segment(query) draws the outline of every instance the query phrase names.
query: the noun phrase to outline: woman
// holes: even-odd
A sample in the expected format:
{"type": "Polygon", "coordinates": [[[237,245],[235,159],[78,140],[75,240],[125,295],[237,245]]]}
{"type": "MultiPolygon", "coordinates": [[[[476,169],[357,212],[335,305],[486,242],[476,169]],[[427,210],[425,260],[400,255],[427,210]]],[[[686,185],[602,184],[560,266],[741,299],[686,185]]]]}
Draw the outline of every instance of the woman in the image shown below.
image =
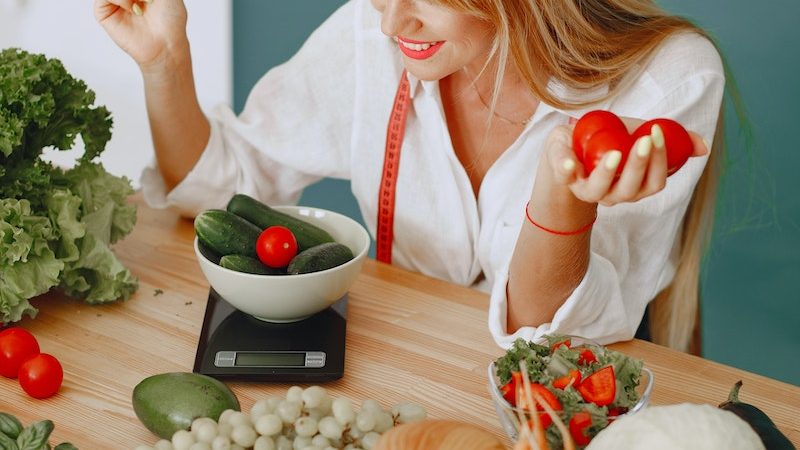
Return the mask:
{"type": "MultiPolygon", "coordinates": [[[[142,175],[145,196],[152,206],[176,206],[190,213],[224,204],[234,192],[245,192],[273,204],[296,202],[304,187],[324,177],[348,178],[371,233],[378,236],[380,259],[450,281],[491,291],[489,326],[497,342],[506,347],[517,337],[535,339],[546,333],[576,333],[604,343],[632,338],[650,301],[661,292],[665,298],[653,312],[655,341],[685,349],[695,320],[699,251],[712,197],[713,174],[702,175],[709,159],[704,141],[712,143],[725,81],[715,47],[687,22],[667,15],[648,0],[351,0],[323,24],[289,62],[270,71],[257,83],[239,117],[223,106],[207,118],[198,106],[194,89],[184,6],[179,0],[95,0],[95,16],[115,42],[135,59],[142,71],[157,162],[142,175]],[[591,175],[583,173],[571,145],[572,121],[591,109],[609,109],[621,116],[643,119],[669,116],[695,132],[695,157],[667,180],[665,149],[659,133],[638,140],[618,180],[614,180],[621,153],[609,151],[591,175]],[[379,212],[394,234],[385,247],[386,224],[379,226],[379,212]]],[[[631,129],[641,121],[628,120],[631,129]]]]}

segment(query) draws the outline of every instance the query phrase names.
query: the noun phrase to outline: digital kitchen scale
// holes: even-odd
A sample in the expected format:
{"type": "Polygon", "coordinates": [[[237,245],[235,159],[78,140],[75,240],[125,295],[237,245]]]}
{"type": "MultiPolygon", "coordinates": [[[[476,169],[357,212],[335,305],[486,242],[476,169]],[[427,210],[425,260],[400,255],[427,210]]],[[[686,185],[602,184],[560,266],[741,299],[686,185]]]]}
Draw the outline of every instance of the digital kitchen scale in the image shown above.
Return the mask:
{"type": "Polygon", "coordinates": [[[194,365],[194,372],[222,379],[261,381],[303,382],[309,383],[339,379],[343,376],[344,364],[347,299],[346,295],[328,308],[303,320],[289,323],[275,323],[262,321],[236,309],[211,288],[209,296],[194,365]]]}

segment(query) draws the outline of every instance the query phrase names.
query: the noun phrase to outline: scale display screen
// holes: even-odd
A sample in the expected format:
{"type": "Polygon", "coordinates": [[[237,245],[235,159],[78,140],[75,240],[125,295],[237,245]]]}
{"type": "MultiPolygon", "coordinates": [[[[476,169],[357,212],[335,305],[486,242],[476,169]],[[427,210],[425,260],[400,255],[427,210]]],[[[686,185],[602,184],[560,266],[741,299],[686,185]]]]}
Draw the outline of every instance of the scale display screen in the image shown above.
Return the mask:
{"type": "Polygon", "coordinates": [[[237,351],[234,366],[267,366],[298,367],[305,366],[305,353],[269,353],[261,352],[257,353],[249,352],[238,352],[237,351]]]}
{"type": "Polygon", "coordinates": [[[249,367],[272,368],[289,368],[293,367],[302,368],[317,368],[324,367],[326,356],[324,352],[314,351],[299,352],[289,351],[217,351],[214,363],[216,367],[249,367]]]}

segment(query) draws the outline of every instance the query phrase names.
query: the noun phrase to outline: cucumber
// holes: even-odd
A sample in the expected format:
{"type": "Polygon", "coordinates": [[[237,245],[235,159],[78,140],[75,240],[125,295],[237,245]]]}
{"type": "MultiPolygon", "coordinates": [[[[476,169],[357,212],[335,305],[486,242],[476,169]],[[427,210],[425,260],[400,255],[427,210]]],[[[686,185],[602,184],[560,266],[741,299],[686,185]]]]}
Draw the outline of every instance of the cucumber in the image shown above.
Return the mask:
{"type": "Polygon", "coordinates": [[[326,231],[305,221],[278,211],[244,194],[234,194],[227,206],[227,211],[235,214],[263,229],[276,225],[281,225],[293,232],[298,244],[298,251],[300,252],[320,244],[328,242],[334,242],[334,238],[326,231]]]}
{"type": "Polygon", "coordinates": [[[224,256],[220,259],[219,265],[228,269],[240,272],[263,275],[286,275],[285,270],[270,267],[264,264],[259,259],[241,255],[232,254],[224,256]]]}
{"type": "Polygon", "coordinates": [[[189,429],[193,420],[202,417],[208,417],[216,421],[225,409],[241,410],[239,403],[233,392],[223,383],[206,375],[184,372],[174,372],[155,375],[144,379],[133,389],[132,402],[135,414],[146,428],[163,439],[171,439],[176,431],[189,429]]]}
{"type": "Polygon", "coordinates": [[[287,268],[288,274],[298,274],[315,272],[325,270],[345,263],[353,259],[354,256],[350,248],[342,244],[334,242],[330,242],[317,245],[299,253],[291,260],[287,268]]]}
{"type": "Polygon", "coordinates": [[[224,210],[213,209],[202,212],[195,218],[194,227],[199,241],[214,252],[222,255],[237,254],[247,256],[256,257],[255,245],[262,230],[257,226],[234,214],[224,210]]]}

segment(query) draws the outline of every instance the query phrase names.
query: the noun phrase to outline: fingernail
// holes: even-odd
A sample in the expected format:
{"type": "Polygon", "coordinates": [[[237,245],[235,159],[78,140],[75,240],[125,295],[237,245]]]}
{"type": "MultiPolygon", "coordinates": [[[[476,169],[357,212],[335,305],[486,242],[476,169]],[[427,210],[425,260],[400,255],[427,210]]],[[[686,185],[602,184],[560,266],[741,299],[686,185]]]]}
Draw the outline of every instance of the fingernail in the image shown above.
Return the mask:
{"type": "Polygon", "coordinates": [[[664,148],[665,142],[663,132],[660,126],[656,124],[651,127],[651,133],[650,133],[652,140],[652,144],[657,148],[664,148]]]}
{"type": "Polygon", "coordinates": [[[652,138],[649,136],[644,136],[636,142],[636,154],[642,158],[646,158],[650,153],[652,148],[653,142],[652,138]]]}
{"type": "Polygon", "coordinates": [[[146,3],[151,3],[154,1],[152,0],[142,0],[146,3]]]}
{"type": "Polygon", "coordinates": [[[140,16],[144,13],[143,12],[139,4],[138,3],[134,3],[132,7],[132,10],[135,15],[140,16]]]}
{"type": "Polygon", "coordinates": [[[615,169],[619,164],[621,160],[622,155],[620,151],[615,150],[607,151],[604,164],[607,169],[611,170],[615,169]]]}
{"type": "Polygon", "coordinates": [[[575,166],[575,161],[571,159],[568,158],[563,160],[562,165],[563,170],[567,173],[571,173],[574,170],[575,166]]]}

